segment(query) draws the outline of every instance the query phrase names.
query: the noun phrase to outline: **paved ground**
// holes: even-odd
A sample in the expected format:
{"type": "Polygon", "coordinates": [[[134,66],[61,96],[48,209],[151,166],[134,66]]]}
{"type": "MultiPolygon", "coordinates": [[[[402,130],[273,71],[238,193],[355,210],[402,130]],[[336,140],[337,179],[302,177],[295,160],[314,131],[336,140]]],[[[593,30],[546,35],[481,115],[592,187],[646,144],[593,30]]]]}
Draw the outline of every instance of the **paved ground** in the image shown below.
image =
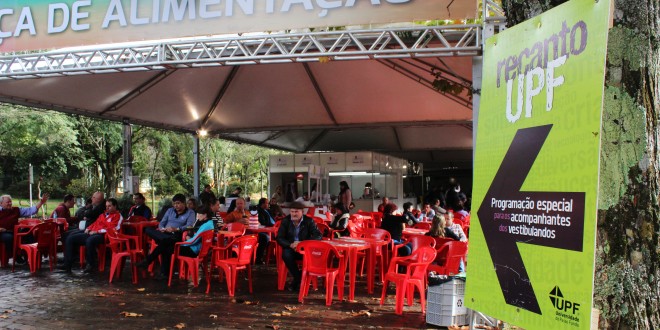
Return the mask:
{"type": "Polygon", "coordinates": [[[297,302],[297,295],[290,291],[277,291],[275,267],[260,267],[254,271],[254,295],[248,292],[247,281],[240,278],[235,298],[228,297],[226,283],[213,282],[211,293],[206,295],[204,278],[197,289],[182,279],[174,282],[171,288],[167,288],[167,282],[141,278],[138,285],[131,284],[128,268],[118,281],[108,284],[108,272],[92,275],[84,275],[75,270],[73,275],[49,271],[45,262],[43,269],[34,275],[30,274],[27,265],[19,267],[12,273],[10,268],[0,268],[0,329],[189,329],[223,329],[227,328],[252,329],[309,329],[313,328],[332,329],[409,329],[432,328],[425,323],[425,317],[421,314],[419,302],[406,308],[403,316],[394,315],[394,288],[390,289],[389,299],[383,307],[378,304],[381,286],[377,286],[374,295],[367,295],[364,277],[357,285],[355,302],[336,302],[337,296],[331,307],[325,306],[324,289],[311,293],[303,305],[297,302]]]}

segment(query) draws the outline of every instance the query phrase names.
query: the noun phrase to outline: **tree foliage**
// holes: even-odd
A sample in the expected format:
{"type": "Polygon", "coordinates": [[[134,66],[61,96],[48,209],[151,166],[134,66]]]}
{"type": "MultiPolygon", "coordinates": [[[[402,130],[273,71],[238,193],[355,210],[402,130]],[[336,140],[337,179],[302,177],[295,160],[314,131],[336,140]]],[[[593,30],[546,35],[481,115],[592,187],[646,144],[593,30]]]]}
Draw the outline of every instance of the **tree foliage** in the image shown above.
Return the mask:
{"type": "MultiPolygon", "coordinates": [[[[58,196],[69,193],[89,198],[94,191],[101,190],[113,197],[121,181],[123,160],[123,141],[122,124],[77,116],[10,105],[0,105],[0,192],[26,197],[28,193],[28,164],[33,164],[35,177],[43,177],[42,189],[58,196]]],[[[155,190],[142,192],[168,198],[177,193],[193,194],[193,135],[165,131],[133,125],[133,174],[148,183],[155,190]]],[[[241,186],[247,194],[259,194],[266,191],[268,184],[268,155],[277,151],[211,138],[205,138],[200,141],[200,185],[213,184],[217,195],[224,195],[236,186],[241,186]]]]}

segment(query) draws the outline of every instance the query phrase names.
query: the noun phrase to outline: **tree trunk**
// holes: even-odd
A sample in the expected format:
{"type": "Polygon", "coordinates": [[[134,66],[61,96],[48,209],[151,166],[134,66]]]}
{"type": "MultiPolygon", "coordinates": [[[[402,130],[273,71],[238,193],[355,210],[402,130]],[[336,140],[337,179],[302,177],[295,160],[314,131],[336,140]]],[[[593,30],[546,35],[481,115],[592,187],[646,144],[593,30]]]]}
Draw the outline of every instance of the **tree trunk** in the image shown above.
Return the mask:
{"type": "MultiPolygon", "coordinates": [[[[594,307],[601,311],[599,327],[604,328],[627,329],[660,329],[660,280],[659,253],[660,209],[658,203],[660,192],[659,157],[658,142],[660,138],[658,119],[660,108],[660,2],[656,0],[617,0],[615,4],[614,23],[609,35],[601,144],[601,160],[594,299],[594,307]]],[[[534,1],[504,0],[503,7],[507,12],[508,25],[512,26],[566,1],[534,1]]]]}

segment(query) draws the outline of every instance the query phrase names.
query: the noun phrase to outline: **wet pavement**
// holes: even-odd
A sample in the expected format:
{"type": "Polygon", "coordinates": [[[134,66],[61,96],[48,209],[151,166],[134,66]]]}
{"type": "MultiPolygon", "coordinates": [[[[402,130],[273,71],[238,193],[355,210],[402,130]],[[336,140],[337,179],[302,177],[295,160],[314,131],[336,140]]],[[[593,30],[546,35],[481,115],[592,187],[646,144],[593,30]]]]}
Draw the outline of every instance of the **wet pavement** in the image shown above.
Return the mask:
{"type": "Polygon", "coordinates": [[[19,266],[13,274],[10,268],[0,268],[0,329],[242,329],[309,329],[313,328],[332,329],[421,329],[434,327],[426,324],[417,298],[413,307],[405,307],[403,316],[394,315],[394,287],[390,286],[385,306],[379,306],[382,287],[378,283],[372,296],[367,293],[365,277],[359,278],[356,288],[356,301],[337,302],[336,290],[332,306],[325,306],[325,291],[323,287],[310,293],[304,304],[297,303],[297,293],[277,290],[277,273],[274,265],[257,267],[253,272],[254,294],[249,294],[246,275],[239,275],[235,297],[229,297],[226,285],[215,277],[209,295],[205,294],[206,282],[202,275],[198,289],[185,280],[173,280],[172,287],[167,287],[167,281],[158,281],[151,278],[140,278],[138,284],[132,285],[130,278],[130,268],[126,267],[121,277],[108,284],[109,259],[106,272],[88,275],[76,270],[70,274],[49,271],[47,262],[43,263],[43,268],[34,275],[30,273],[27,265],[19,266]]]}

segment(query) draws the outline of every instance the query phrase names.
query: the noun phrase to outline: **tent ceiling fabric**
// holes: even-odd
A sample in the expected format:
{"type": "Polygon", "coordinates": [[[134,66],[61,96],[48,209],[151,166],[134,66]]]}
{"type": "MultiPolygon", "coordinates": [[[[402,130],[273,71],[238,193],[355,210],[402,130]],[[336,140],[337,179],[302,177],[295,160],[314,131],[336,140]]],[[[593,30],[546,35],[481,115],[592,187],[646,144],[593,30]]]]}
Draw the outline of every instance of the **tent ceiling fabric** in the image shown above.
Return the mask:
{"type": "Polygon", "coordinates": [[[87,115],[114,120],[126,120],[138,124],[192,133],[202,128],[223,138],[298,152],[368,150],[399,155],[414,161],[462,164],[472,148],[472,105],[458,102],[429,87],[434,78],[427,69],[433,66],[443,68],[468,81],[472,78],[472,61],[470,57],[421,58],[421,65],[408,67],[403,74],[376,60],[366,60],[226,66],[78,75],[0,81],[0,101],[87,115]]]}

